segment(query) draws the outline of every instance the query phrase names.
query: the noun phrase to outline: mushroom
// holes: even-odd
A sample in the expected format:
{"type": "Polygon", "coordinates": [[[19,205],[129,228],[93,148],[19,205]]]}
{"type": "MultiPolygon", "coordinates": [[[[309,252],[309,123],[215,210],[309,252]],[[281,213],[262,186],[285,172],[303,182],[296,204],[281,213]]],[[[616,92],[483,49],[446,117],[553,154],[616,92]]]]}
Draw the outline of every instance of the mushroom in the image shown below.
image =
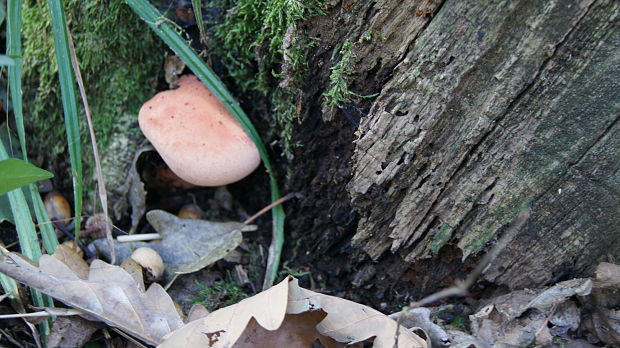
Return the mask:
{"type": "Polygon", "coordinates": [[[134,250],[130,258],[137,262],[140,266],[144,268],[146,272],[146,277],[147,281],[152,282],[160,280],[162,278],[164,271],[164,264],[162,259],[160,255],[154,250],[150,248],[146,247],[141,247],[134,250]]]}
{"type": "Polygon", "coordinates": [[[258,150],[241,126],[225,107],[202,82],[192,75],[183,75],[178,82],[180,88],[159,93],[143,105],[139,113],[139,122],[141,130],[150,141],[172,171],[185,181],[200,186],[221,186],[241,180],[255,170],[260,162],[258,150]]]}

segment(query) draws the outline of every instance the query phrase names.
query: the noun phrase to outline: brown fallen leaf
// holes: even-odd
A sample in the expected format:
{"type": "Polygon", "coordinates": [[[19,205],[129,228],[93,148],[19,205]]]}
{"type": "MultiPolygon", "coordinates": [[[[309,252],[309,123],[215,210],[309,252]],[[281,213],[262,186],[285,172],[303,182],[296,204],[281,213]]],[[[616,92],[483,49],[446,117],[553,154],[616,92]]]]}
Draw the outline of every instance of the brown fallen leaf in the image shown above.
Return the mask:
{"type": "MultiPolygon", "coordinates": [[[[223,308],[210,314],[206,317],[189,323],[166,336],[160,348],[177,347],[309,347],[318,339],[325,347],[343,347],[372,339],[376,348],[394,348],[394,338],[398,324],[383,314],[369,307],[347,300],[318,293],[299,287],[296,279],[289,277],[287,279],[267,290],[234,305],[223,308]]],[[[398,341],[398,347],[426,348],[428,344],[421,338],[401,326],[398,341]]]]}
{"type": "MultiPolygon", "coordinates": [[[[244,226],[240,223],[234,222],[213,222],[204,220],[180,219],[174,215],[161,210],[151,210],[146,215],[147,219],[158,233],[162,236],[161,240],[149,242],[115,243],[116,259],[120,262],[128,258],[134,250],[140,247],[148,247],[158,252],[164,261],[166,282],[170,282],[176,274],[192,273],[212,264],[224,257],[241,243],[243,238],[240,230],[251,229],[256,226],[244,226]]],[[[110,254],[105,240],[99,239],[90,244],[100,253],[109,259],[110,254]]]]}
{"type": "Polygon", "coordinates": [[[620,287],[620,265],[612,264],[613,263],[602,262],[597,266],[596,273],[596,279],[595,277],[597,287],[620,287]]]}
{"type": "Polygon", "coordinates": [[[100,323],[87,320],[76,316],[77,317],[59,317],[54,320],[50,333],[47,337],[47,344],[48,348],[65,347],[82,347],[89,341],[93,333],[104,325],[100,323]]]}
{"type": "Polygon", "coordinates": [[[39,266],[17,253],[9,253],[0,257],[0,271],[20,282],[51,296],[109,325],[125,331],[151,344],[161,344],[163,336],[183,325],[183,321],[169,296],[159,284],[153,283],[145,293],[141,284],[137,284],[132,276],[120,267],[111,265],[99,260],[93,261],[86,275],[81,272],[83,265],[60,246],[57,250],[58,256],[42,255],[39,266]]]}
{"type": "MultiPolygon", "coordinates": [[[[469,316],[471,331],[473,335],[481,340],[489,346],[497,345],[524,346],[535,344],[538,340],[541,344],[549,341],[549,332],[544,330],[551,319],[559,323],[563,320],[554,316],[555,311],[573,296],[588,296],[592,290],[592,280],[587,278],[563,281],[545,289],[532,289],[518,290],[492,299],[490,303],[481,308],[474,314],[469,316]]],[[[565,319],[564,324],[574,327],[573,319],[565,319]]]]}

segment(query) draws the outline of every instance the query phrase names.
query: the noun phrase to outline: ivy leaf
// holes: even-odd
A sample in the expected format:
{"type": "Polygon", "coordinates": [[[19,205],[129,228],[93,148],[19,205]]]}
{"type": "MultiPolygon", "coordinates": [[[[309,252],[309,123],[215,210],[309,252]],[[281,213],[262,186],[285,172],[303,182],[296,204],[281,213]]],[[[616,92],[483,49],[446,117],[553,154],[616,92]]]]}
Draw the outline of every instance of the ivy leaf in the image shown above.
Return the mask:
{"type": "Polygon", "coordinates": [[[42,180],[51,178],[55,175],[47,171],[37,167],[25,161],[13,158],[10,158],[5,160],[0,161],[0,195],[23,186],[42,180]]]}

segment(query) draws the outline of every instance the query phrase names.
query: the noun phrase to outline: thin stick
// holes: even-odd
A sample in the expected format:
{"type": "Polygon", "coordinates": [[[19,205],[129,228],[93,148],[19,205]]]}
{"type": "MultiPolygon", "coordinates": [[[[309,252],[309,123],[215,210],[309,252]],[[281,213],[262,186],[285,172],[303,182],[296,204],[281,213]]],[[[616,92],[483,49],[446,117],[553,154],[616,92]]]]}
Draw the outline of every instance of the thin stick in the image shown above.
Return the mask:
{"type": "Polygon", "coordinates": [[[43,346],[41,342],[40,336],[37,329],[35,325],[27,321],[26,319],[22,318],[22,319],[26,325],[30,328],[31,331],[36,344],[37,348],[43,348],[43,346]]]}
{"type": "Polygon", "coordinates": [[[531,211],[530,207],[521,211],[514,221],[510,225],[494,247],[486,254],[471,273],[467,277],[464,281],[457,280],[453,286],[430,295],[417,302],[413,302],[409,304],[409,309],[420,307],[446,297],[453,296],[466,296],[469,288],[473,285],[476,280],[488,266],[506,246],[513,238],[516,233],[525,223],[529,218],[531,211]]]}
{"type": "Polygon", "coordinates": [[[67,25],[67,33],[72,65],[76,76],[76,80],[78,85],[88,123],[89,131],[93,150],[94,160],[95,161],[99,196],[102,206],[103,213],[105,217],[105,232],[108,243],[109,250],[111,250],[111,264],[115,264],[116,258],[116,254],[114,251],[114,244],[111,227],[109,223],[107,196],[98,150],[97,143],[92,120],[83,81],[79,67],[72,36],[67,25]]]}
{"type": "Polygon", "coordinates": [[[0,333],[1,333],[5,336],[8,341],[17,347],[22,348],[24,348],[24,346],[22,345],[16,340],[6,332],[2,329],[0,329],[0,333]]]}
{"type": "Polygon", "coordinates": [[[273,208],[291,199],[292,198],[296,197],[299,195],[296,193],[290,193],[286,195],[275,201],[263,208],[258,212],[243,222],[243,225],[247,225],[251,223],[257,219],[257,218],[266,213],[273,208]]]}
{"type": "Polygon", "coordinates": [[[117,236],[116,240],[119,242],[126,242],[147,241],[160,239],[163,237],[158,233],[144,233],[146,234],[141,234],[127,235],[117,236]]]}
{"type": "Polygon", "coordinates": [[[0,315],[0,319],[27,318],[38,318],[43,317],[43,318],[55,316],[72,316],[85,314],[78,310],[72,309],[54,308],[50,308],[50,311],[46,310],[42,311],[27,313],[19,313],[0,315]]]}
{"type": "Polygon", "coordinates": [[[37,317],[35,318],[42,317],[52,317],[50,316],[52,315],[45,311],[38,311],[40,312],[26,313],[20,313],[10,314],[0,315],[0,320],[3,319],[26,318],[30,318],[37,317]]]}
{"type": "Polygon", "coordinates": [[[454,296],[466,296],[469,288],[473,285],[476,280],[489,265],[513,238],[516,233],[525,223],[530,218],[531,208],[528,208],[522,210],[509,226],[504,234],[497,243],[482,259],[471,273],[467,277],[464,281],[458,279],[453,286],[432,294],[416,302],[412,302],[400,311],[389,315],[392,319],[396,318],[397,324],[394,347],[397,347],[399,332],[401,324],[406,317],[410,315],[410,311],[415,308],[420,307],[444,298],[454,296]]]}
{"type": "MultiPolygon", "coordinates": [[[[76,219],[78,217],[69,217],[71,218],[59,219],[54,219],[54,221],[47,221],[35,224],[36,227],[43,225],[51,224],[55,222],[64,222],[62,223],[76,219]]],[[[90,217],[87,215],[82,215],[84,216],[80,216],[80,218],[85,218],[90,217]]]]}

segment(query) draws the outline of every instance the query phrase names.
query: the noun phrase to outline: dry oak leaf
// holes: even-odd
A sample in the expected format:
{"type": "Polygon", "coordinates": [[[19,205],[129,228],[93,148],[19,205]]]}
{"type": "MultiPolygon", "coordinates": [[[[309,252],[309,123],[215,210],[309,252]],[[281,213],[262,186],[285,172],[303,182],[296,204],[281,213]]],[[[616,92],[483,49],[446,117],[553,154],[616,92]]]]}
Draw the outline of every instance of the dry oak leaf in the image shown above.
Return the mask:
{"type": "MultiPolygon", "coordinates": [[[[188,347],[310,347],[317,339],[327,348],[348,346],[371,339],[375,348],[393,348],[398,323],[383,314],[369,307],[343,299],[318,293],[299,287],[297,279],[290,277],[267,290],[233,305],[218,310],[201,319],[189,323],[166,336],[159,348],[188,347]]],[[[399,331],[398,348],[428,348],[425,340],[401,326],[399,331]]]]}
{"type": "Polygon", "coordinates": [[[183,325],[183,321],[166,291],[159,284],[153,283],[146,292],[143,284],[137,283],[132,276],[120,267],[111,265],[99,260],[93,261],[89,269],[84,261],[61,244],[53,255],[42,255],[38,265],[17,253],[8,253],[0,257],[0,271],[13,278],[91,316],[111,326],[116,327],[153,345],[163,342],[162,337],[183,325]]]}

